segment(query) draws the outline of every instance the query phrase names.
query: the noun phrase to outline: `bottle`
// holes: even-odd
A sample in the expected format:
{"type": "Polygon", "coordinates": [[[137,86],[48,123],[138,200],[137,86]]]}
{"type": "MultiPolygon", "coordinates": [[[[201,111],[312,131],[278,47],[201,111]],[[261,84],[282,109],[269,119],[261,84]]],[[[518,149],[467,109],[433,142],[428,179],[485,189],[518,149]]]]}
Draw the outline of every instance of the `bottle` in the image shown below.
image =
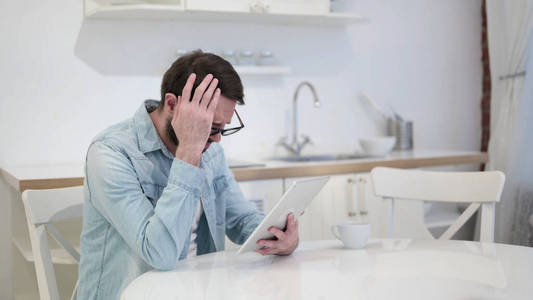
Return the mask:
{"type": "Polygon", "coordinates": [[[257,61],[257,65],[269,66],[277,64],[276,63],[273,53],[269,51],[261,51],[257,61]]]}

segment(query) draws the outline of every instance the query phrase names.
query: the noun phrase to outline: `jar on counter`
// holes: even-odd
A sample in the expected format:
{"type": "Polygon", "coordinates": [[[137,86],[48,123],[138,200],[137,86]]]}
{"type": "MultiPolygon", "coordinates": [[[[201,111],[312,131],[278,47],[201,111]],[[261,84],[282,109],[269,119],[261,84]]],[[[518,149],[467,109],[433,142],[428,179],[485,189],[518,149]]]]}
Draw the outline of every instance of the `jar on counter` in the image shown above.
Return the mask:
{"type": "Polygon", "coordinates": [[[238,61],[240,65],[253,65],[255,64],[254,53],[253,51],[248,50],[244,50],[240,52],[239,59],[238,61]]]}
{"type": "Polygon", "coordinates": [[[269,51],[261,51],[257,60],[257,65],[268,66],[277,64],[276,63],[273,53],[269,51]]]}
{"type": "Polygon", "coordinates": [[[237,55],[236,55],[235,51],[231,50],[226,50],[222,52],[222,57],[231,64],[235,66],[238,65],[237,55]]]}

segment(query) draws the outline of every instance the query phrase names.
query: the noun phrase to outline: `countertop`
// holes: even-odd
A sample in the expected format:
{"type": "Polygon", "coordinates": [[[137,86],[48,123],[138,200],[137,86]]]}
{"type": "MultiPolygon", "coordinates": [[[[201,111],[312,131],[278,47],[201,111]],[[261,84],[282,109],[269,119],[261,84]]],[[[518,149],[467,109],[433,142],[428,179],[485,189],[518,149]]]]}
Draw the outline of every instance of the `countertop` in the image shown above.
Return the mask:
{"type": "MultiPolygon", "coordinates": [[[[414,168],[449,165],[480,164],[488,161],[487,152],[442,150],[418,150],[405,152],[393,152],[384,157],[349,159],[314,162],[287,162],[268,160],[261,161],[265,166],[231,168],[237,181],[281,178],[328,175],[369,172],[373,167],[380,166],[402,168],[414,168]]],[[[47,165],[5,166],[0,167],[0,176],[12,187],[20,192],[29,189],[38,189],[57,188],[82,185],[84,177],[83,172],[83,162],[47,165]]]]}

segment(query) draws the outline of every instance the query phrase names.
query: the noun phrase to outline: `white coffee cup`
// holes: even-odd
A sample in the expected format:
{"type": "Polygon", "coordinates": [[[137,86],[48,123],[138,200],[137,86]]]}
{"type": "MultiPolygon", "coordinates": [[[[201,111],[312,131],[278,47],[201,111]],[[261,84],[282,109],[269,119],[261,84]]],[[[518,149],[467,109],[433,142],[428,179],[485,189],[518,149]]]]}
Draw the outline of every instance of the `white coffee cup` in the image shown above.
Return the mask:
{"type": "Polygon", "coordinates": [[[370,224],[366,223],[356,222],[352,221],[348,221],[331,226],[331,232],[337,239],[341,240],[346,248],[350,248],[357,249],[365,247],[367,243],[370,233],[370,224]]]}

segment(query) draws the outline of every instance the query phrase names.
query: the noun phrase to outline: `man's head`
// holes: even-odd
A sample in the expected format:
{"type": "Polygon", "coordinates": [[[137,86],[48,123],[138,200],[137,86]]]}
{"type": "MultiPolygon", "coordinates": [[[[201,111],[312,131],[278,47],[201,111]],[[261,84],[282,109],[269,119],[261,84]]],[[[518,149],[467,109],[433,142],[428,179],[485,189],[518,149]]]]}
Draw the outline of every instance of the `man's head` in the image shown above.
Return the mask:
{"type": "MultiPolygon", "coordinates": [[[[192,91],[194,91],[197,87],[208,74],[212,74],[214,78],[218,78],[218,87],[221,91],[221,96],[215,112],[213,123],[213,127],[218,128],[222,128],[231,121],[236,103],[244,104],[243,86],[239,76],[230,63],[216,55],[197,50],[176,60],[164,75],[161,87],[161,100],[158,109],[167,114],[166,133],[171,141],[177,146],[178,140],[171,125],[172,113],[167,100],[180,97],[188,77],[192,73],[196,73],[196,80],[192,91]]],[[[220,132],[209,138],[204,150],[208,148],[211,143],[220,141],[221,137],[220,132]]]]}

